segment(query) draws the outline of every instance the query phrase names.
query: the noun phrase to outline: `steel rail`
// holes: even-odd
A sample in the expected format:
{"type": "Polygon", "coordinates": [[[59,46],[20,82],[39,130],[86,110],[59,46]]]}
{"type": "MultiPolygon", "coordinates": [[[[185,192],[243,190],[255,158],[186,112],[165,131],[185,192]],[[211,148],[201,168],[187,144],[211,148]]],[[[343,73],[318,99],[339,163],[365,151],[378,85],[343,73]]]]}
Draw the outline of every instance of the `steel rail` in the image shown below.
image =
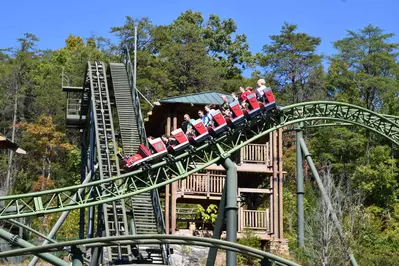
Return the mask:
{"type": "Polygon", "coordinates": [[[185,178],[189,175],[199,171],[210,165],[218,162],[221,158],[225,158],[237,150],[271,132],[300,122],[321,121],[327,121],[347,123],[365,128],[387,138],[396,144],[399,144],[399,126],[394,118],[378,114],[364,108],[349,104],[333,102],[309,102],[283,107],[278,122],[275,118],[266,116],[248,122],[248,126],[233,130],[228,134],[219,137],[214,140],[199,147],[192,151],[184,153],[173,158],[169,158],[151,165],[146,169],[141,169],[109,179],[96,181],[86,184],[33,193],[0,197],[0,201],[6,201],[5,207],[0,212],[0,220],[40,215],[87,207],[122,199],[161,187],[185,178]],[[85,189],[86,198],[79,198],[71,203],[67,203],[78,189],[85,189]],[[144,189],[139,189],[137,185],[138,181],[147,185],[144,189]],[[15,212],[7,211],[11,207],[15,207],[15,212]],[[101,189],[105,194],[95,193],[101,189]],[[221,151],[216,146],[222,147],[221,151]]]}
{"type": "Polygon", "coordinates": [[[146,244],[169,244],[184,245],[197,246],[212,247],[225,250],[230,250],[241,254],[259,258],[262,259],[267,259],[281,263],[284,265],[300,266],[298,264],[270,253],[264,251],[239,244],[226,241],[209,238],[202,238],[190,236],[166,235],[127,235],[125,236],[116,236],[104,238],[103,237],[55,243],[44,246],[40,246],[6,251],[0,253],[0,257],[6,257],[26,255],[35,253],[35,254],[47,252],[51,252],[65,250],[65,246],[79,246],[87,248],[98,246],[104,246],[115,245],[115,243],[146,244]]]}

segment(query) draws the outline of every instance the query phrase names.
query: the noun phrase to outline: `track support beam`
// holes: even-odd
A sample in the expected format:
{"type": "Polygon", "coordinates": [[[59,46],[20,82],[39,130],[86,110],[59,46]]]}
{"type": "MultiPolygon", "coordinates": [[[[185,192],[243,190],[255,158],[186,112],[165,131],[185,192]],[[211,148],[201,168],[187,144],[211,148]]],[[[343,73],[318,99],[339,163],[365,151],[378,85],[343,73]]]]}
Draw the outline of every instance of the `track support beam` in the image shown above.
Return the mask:
{"type": "Polygon", "coordinates": [[[300,143],[300,140],[303,139],[302,125],[300,123],[296,129],[296,182],[297,190],[296,194],[297,194],[296,200],[297,204],[297,231],[298,229],[297,236],[297,242],[298,248],[304,247],[304,185],[303,164],[302,151],[300,143]]]}
{"type": "MultiPolygon", "coordinates": [[[[344,233],[335,211],[325,189],[317,170],[314,164],[305,142],[303,138],[300,138],[299,141],[300,141],[300,145],[309,166],[315,179],[320,191],[322,195],[323,200],[327,203],[328,209],[330,210],[332,219],[335,226],[338,232],[340,240],[343,245],[345,245],[344,238],[344,233]]],[[[352,266],[357,266],[357,264],[356,260],[349,247],[348,247],[347,251],[350,262],[352,266]]]]}
{"type": "MultiPolygon", "coordinates": [[[[23,248],[32,248],[37,247],[22,239],[18,236],[12,234],[2,229],[0,229],[0,238],[2,238],[10,242],[15,245],[17,245],[23,248]]],[[[53,265],[60,266],[66,266],[70,265],[68,263],[49,253],[38,253],[35,255],[53,265]]]]}
{"type": "MultiPolygon", "coordinates": [[[[237,198],[237,167],[233,161],[229,157],[224,160],[222,164],[226,171],[226,204],[225,208],[226,212],[227,228],[227,235],[226,240],[235,243],[237,242],[237,218],[238,211],[237,198]]],[[[226,251],[226,266],[237,266],[237,254],[232,251],[226,251]]]]}
{"type": "MultiPolygon", "coordinates": [[[[213,235],[213,239],[220,239],[224,222],[225,215],[226,195],[227,190],[226,187],[226,183],[225,183],[222,194],[221,200],[219,205],[218,212],[214,229],[213,235]]],[[[208,255],[206,266],[214,266],[214,265],[216,258],[217,252],[217,248],[210,248],[208,255]]]]}

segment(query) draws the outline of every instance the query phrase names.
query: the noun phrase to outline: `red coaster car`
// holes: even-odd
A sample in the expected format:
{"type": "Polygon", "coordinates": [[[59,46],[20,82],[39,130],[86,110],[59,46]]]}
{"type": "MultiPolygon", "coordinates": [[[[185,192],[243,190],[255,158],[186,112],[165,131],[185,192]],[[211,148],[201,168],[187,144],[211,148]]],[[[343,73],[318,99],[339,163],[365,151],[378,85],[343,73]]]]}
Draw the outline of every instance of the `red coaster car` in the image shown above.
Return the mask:
{"type": "Polygon", "coordinates": [[[220,110],[216,110],[211,113],[212,119],[213,117],[214,124],[213,126],[208,128],[208,130],[212,136],[215,136],[219,134],[228,129],[226,121],[220,110]]]}
{"type": "Polygon", "coordinates": [[[257,102],[256,94],[254,93],[252,93],[247,96],[247,100],[249,104],[248,106],[249,110],[244,110],[244,115],[249,118],[252,118],[256,116],[260,113],[260,108],[258,100],[257,102]]]}
{"type": "Polygon", "coordinates": [[[275,98],[273,93],[271,89],[269,88],[267,88],[263,90],[265,102],[264,105],[266,113],[268,111],[276,108],[275,98]]]}
{"type": "Polygon", "coordinates": [[[194,131],[195,131],[196,135],[195,137],[191,137],[190,136],[189,141],[195,144],[198,144],[207,139],[210,137],[207,129],[201,120],[202,119],[199,119],[192,123],[194,131]]]}
{"type": "Polygon", "coordinates": [[[240,105],[238,101],[234,101],[230,103],[230,109],[232,113],[232,117],[226,119],[227,122],[230,127],[235,127],[242,123],[245,119],[243,112],[240,105]]]}
{"type": "Polygon", "coordinates": [[[177,145],[169,146],[167,151],[173,154],[174,154],[184,150],[184,149],[190,145],[189,141],[187,137],[181,128],[180,128],[171,132],[171,135],[176,139],[177,145]]]}
{"type": "Polygon", "coordinates": [[[158,158],[163,155],[167,153],[167,150],[164,144],[161,139],[162,138],[155,138],[157,139],[150,140],[149,143],[151,147],[154,151],[154,153],[151,152],[145,145],[141,144],[139,146],[137,153],[133,155],[129,156],[123,156],[120,154],[117,155],[122,159],[121,163],[121,166],[126,170],[131,170],[140,166],[142,163],[151,161],[152,160],[158,158]]]}

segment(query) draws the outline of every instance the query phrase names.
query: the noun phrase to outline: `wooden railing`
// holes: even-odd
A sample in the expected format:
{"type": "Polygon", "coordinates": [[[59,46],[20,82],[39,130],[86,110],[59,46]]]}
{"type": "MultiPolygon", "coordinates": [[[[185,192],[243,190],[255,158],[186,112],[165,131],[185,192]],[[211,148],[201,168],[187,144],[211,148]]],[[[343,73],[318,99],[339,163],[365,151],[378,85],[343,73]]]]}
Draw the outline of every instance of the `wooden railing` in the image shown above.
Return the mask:
{"type": "Polygon", "coordinates": [[[270,146],[269,142],[265,144],[249,144],[240,149],[240,163],[247,163],[264,164],[269,166],[273,165],[272,164],[271,158],[272,159],[270,146]]]}
{"type": "Polygon", "coordinates": [[[242,208],[240,208],[240,219],[239,228],[241,232],[245,229],[251,229],[256,230],[269,231],[270,226],[269,219],[269,211],[267,208],[265,211],[253,210],[245,210],[242,208]]]}
{"type": "Polygon", "coordinates": [[[181,193],[181,197],[185,194],[206,194],[208,197],[212,195],[221,195],[224,186],[225,180],[225,175],[220,175],[208,173],[203,174],[194,174],[189,176],[184,180],[178,181],[177,191],[181,193]]]}

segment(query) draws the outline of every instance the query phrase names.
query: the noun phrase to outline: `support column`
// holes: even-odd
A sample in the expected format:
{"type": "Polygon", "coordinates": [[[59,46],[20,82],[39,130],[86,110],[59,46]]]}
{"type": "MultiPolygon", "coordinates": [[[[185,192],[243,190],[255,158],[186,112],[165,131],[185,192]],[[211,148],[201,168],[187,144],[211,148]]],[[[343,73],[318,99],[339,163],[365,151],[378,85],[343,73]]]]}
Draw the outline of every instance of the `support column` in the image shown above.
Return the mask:
{"type": "Polygon", "coordinates": [[[272,165],[273,173],[271,177],[270,176],[269,186],[272,192],[269,197],[270,206],[269,225],[269,232],[272,238],[275,233],[274,228],[274,193],[273,186],[274,172],[274,168],[273,168],[274,164],[273,152],[274,144],[273,136],[273,132],[272,132],[270,133],[269,134],[269,150],[270,148],[269,156],[271,163],[271,167],[272,165]]]}
{"type": "Polygon", "coordinates": [[[165,226],[166,234],[169,234],[170,232],[170,197],[170,186],[169,184],[165,186],[165,226]]]}
{"type": "Polygon", "coordinates": [[[283,238],[283,148],[282,150],[283,143],[282,139],[283,135],[282,129],[281,127],[278,131],[278,182],[279,186],[278,193],[278,207],[279,213],[278,217],[279,223],[278,233],[278,237],[281,241],[283,238]]]}
{"type": "Polygon", "coordinates": [[[172,207],[171,212],[171,228],[172,234],[175,233],[176,229],[176,214],[177,196],[177,182],[175,182],[171,184],[172,193],[171,206],[172,207]]]}
{"type": "MultiPolygon", "coordinates": [[[[305,142],[303,138],[300,138],[299,140],[301,148],[304,154],[304,156],[310,168],[322,195],[323,199],[327,204],[329,211],[330,211],[333,222],[338,232],[340,240],[342,245],[346,245],[344,239],[344,233],[335,211],[329,198],[319,175],[308,150],[305,142]]],[[[352,266],[357,266],[357,263],[355,258],[349,247],[348,248],[348,259],[349,259],[352,266]]]]}
{"type": "MultiPolygon", "coordinates": [[[[68,216],[71,210],[67,210],[67,211],[62,212],[60,216],[48,235],[46,236],[52,240],[68,216]]],[[[97,170],[98,166],[98,164],[97,164],[93,166],[93,170],[88,173],[87,173],[85,178],[82,182],[82,184],[86,184],[91,181],[92,178],[97,170]]],[[[77,193],[76,192],[70,202],[71,203],[73,203],[84,190],[83,189],[79,189],[77,193]]],[[[39,256],[34,256],[29,264],[29,266],[35,266],[39,258],[39,256]]],[[[46,238],[41,245],[47,245],[50,241],[49,242],[46,238]]],[[[93,215],[94,217],[94,212],[93,215]]],[[[81,238],[82,239],[85,237],[81,238]]]]}
{"type": "Polygon", "coordinates": [[[297,198],[296,197],[297,204],[297,242],[298,248],[304,247],[304,184],[303,167],[302,148],[301,150],[300,140],[303,139],[303,133],[300,125],[297,126],[296,133],[296,168],[297,198]]]}
{"type": "Polygon", "coordinates": [[[278,227],[279,223],[278,218],[278,177],[277,169],[278,163],[278,158],[277,147],[278,149],[277,140],[277,134],[274,130],[272,137],[273,135],[273,183],[272,181],[273,187],[272,185],[273,193],[273,239],[277,239],[278,237],[278,227]]]}
{"type": "MultiPolygon", "coordinates": [[[[174,233],[176,229],[176,209],[177,193],[177,182],[175,182],[170,185],[171,193],[171,229],[172,233],[174,233]]],[[[173,128],[175,131],[178,127],[177,124],[177,120],[176,113],[174,110],[173,115],[173,128]]]]}
{"type": "MultiPolygon", "coordinates": [[[[227,190],[226,186],[226,182],[225,184],[222,193],[222,195],[218,210],[217,216],[214,229],[213,235],[213,239],[220,239],[224,222],[225,215],[226,195],[227,190]]],[[[206,266],[214,266],[214,265],[216,258],[217,252],[217,248],[210,247],[209,251],[206,266]]]]}
{"type": "Polygon", "coordinates": [[[178,127],[177,126],[177,118],[175,114],[173,116],[173,128],[175,131],[178,127]]]}
{"type": "MultiPolygon", "coordinates": [[[[238,217],[237,190],[238,183],[237,178],[237,167],[230,158],[226,158],[222,164],[226,171],[226,204],[225,208],[226,212],[227,228],[227,241],[237,243],[237,221],[238,217]]],[[[226,266],[235,266],[237,263],[237,254],[232,251],[226,251],[226,266]]]]}
{"type": "MultiPolygon", "coordinates": [[[[87,151],[84,144],[82,142],[81,144],[81,183],[83,183],[86,178],[86,173],[87,151]]],[[[79,239],[84,239],[85,235],[84,236],[85,222],[85,208],[82,208],[78,211],[80,211],[79,226],[79,239]]],[[[81,193],[80,197],[83,198],[85,198],[84,189],[81,193]]]]}
{"type": "Polygon", "coordinates": [[[168,115],[166,122],[165,134],[169,136],[170,136],[171,132],[171,117],[172,116],[168,115]]]}
{"type": "MultiPolygon", "coordinates": [[[[10,233],[2,229],[0,229],[0,238],[1,238],[10,242],[23,248],[31,248],[36,247],[36,246],[24,240],[18,236],[10,233]]],[[[36,256],[48,262],[53,265],[62,266],[67,266],[70,264],[49,253],[37,253],[36,256]]]]}
{"type": "Polygon", "coordinates": [[[83,266],[83,253],[81,249],[75,245],[71,247],[72,259],[72,266],[83,266]]]}

